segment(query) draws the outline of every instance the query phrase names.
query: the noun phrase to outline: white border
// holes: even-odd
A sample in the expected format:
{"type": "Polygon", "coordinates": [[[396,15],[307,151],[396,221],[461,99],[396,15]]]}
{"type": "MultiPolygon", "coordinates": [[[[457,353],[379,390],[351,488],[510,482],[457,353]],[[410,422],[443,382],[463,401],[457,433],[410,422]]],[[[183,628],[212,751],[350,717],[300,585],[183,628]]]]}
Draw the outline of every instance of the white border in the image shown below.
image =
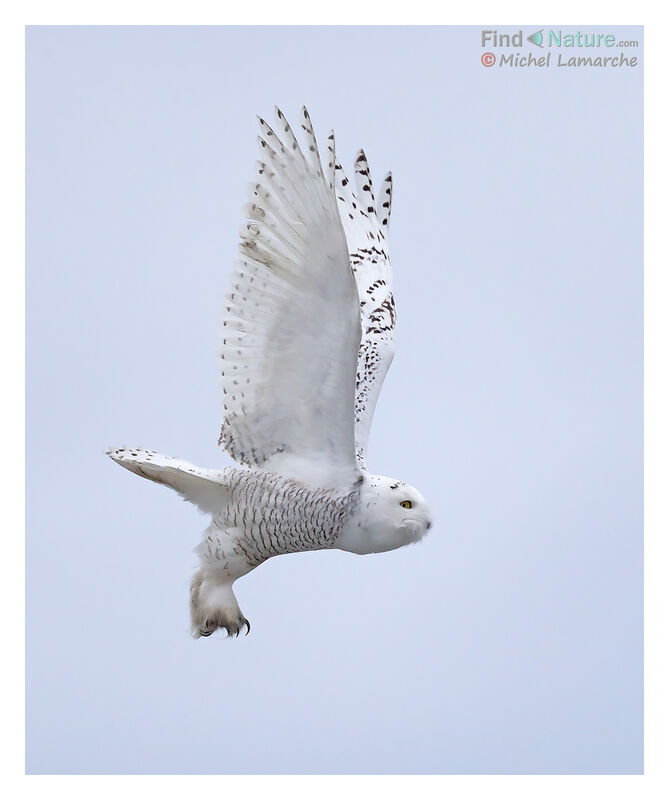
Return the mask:
{"type": "Polygon", "coordinates": [[[386,2],[337,2],[335,11],[330,4],[253,1],[244,8],[225,8],[221,2],[193,1],[186,3],[120,0],[108,5],[61,0],[57,2],[23,2],[4,14],[0,32],[0,54],[6,102],[1,129],[3,166],[2,221],[6,236],[1,316],[5,382],[3,396],[6,426],[2,472],[5,506],[3,591],[5,657],[16,656],[3,670],[2,752],[4,789],[8,797],[116,797],[120,791],[129,798],[159,792],[162,797],[181,797],[195,792],[236,793],[296,797],[385,796],[411,793],[419,797],[486,798],[508,792],[517,798],[604,797],[608,799],[668,797],[667,764],[669,753],[667,726],[669,661],[667,657],[667,559],[669,468],[669,448],[667,358],[669,302],[666,247],[661,250],[667,225],[667,144],[665,16],[656,3],[563,2],[550,8],[527,2],[479,3],[476,12],[418,0],[394,9],[386,2]],[[576,21],[580,24],[645,25],[644,67],[646,78],[646,186],[645,355],[646,585],[646,774],[642,776],[92,776],[24,776],[23,619],[15,610],[22,593],[24,553],[19,531],[23,530],[24,376],[23,368],[24,156],[24,25],[45,24],[421,24],[478,25],[501,24],[501,19],[511,22],[576,21]]]}

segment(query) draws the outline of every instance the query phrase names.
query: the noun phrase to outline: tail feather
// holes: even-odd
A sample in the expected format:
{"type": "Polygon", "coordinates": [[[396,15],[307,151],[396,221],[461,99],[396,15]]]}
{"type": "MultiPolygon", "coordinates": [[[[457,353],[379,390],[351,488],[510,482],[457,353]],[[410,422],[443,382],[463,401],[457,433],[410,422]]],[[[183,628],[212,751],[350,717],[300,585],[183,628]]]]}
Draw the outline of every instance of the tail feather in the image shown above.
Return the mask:
{"type": "Polygon", "coordinates": [[[117,448],[108,450],[107,454],[117,463],[134,473],[154,482],[160,483],[173,489],[204,512],[215,513],[222,510],[228,502],[228,494],[226,476],[227,470],[215,470],[199,468],[188,462],[152,451],[138,448],[117,448]]]}

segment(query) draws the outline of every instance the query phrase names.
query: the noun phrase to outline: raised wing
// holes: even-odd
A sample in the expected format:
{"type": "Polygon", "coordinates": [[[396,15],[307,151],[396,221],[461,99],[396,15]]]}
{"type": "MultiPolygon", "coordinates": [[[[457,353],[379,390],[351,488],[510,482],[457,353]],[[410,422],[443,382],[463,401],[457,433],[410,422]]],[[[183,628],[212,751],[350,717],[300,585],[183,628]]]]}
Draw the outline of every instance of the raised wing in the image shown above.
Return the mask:
{"type": "Polygon", "coordinates": [[[396,317],[392,286],[392,275],[388,249],[388,233],[392,195],[392,177],[389,172],[382,184],[379,199],[375,199],[371,176],[365,154],[360,150],[355,161],[356,192],[354,192],[340,164],[336,162],[335,181],[340,213],[347,240],[351,265],[358,289],[362,330],[357,369],[355,412],[356,455],[359,465],[364,468],[370,427],[378,397],[386,374],[393,359],[396,317]]]}
{"type": "Polygon", "coordinates": [[[261,118],[259,143],[262,160],[258,163],[247,209],[248,222],[242,227],[239,260],[226,310],[221,365],[224,399],[224,418],[219,442],[236,461],[303,480],[326,481],[333,485],[348,483],[358,475],[355,455],[354,414],[356,371],[361,332],[357,292],[334,192],[334,137],[330,136],[328,175],[324,176],[310,118],[305,108],[302,112],[308,147],[303,152],[282,113],[275,108],[276,122],[274,130],[261,118]]]}

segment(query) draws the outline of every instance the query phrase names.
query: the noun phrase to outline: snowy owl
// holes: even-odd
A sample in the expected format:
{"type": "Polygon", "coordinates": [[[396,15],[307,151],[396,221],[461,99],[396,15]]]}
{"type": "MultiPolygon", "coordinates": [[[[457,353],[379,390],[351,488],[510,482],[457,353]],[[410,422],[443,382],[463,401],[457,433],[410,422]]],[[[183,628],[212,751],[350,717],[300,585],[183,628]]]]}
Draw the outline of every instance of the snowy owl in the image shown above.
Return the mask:
{"type": "Polygon", "coordinates": [[[259,155],[241,234],[240,255],[225,309],[220,367],[224,411],[219,443],[241,467],[202,469],[182,460],[137,448],[109,449],[111,459],[140,476],[171,487],[212,518],[196,551],[200,561],[189,591],[193,636],[209,636],[221,627],[229,637],[251,629],[233,594],[233,583],[274,555],[333,548],[361,555],[389,551],[420,540],[432,526],[429,508],[419,490],[399,480],[367,473],[365,462],[370,425],[380,389],[394,354],[395,314],[387,236],[391,209],[392,180],[389,172],[376,199],[365,153],[360,150],[355,161],[355,192],[336,158],[334,133],[329,134],[325,174],[308,112],[303,107],[301,124],[307,146],[301,147],[281,110],[275,109],[274,128],[260,118],[259,155]]]}

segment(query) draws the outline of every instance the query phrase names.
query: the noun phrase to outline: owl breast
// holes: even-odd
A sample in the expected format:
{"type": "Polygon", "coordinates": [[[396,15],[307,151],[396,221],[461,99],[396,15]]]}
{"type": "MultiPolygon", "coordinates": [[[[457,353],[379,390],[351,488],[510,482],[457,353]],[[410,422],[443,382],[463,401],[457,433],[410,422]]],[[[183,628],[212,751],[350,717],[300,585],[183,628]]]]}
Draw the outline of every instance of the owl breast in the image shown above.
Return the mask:
{"type": "Polygon", "coordinates": [[[338,538],[359,508],[360,486],[344,492],[327,489],[315,489],[276,474],[255,470],[230,470],[228,483],[229,501],[225,509],[214,518],[214,525],[221,529],[236,531],[236,549],[240,550],[250,566],[256,566],[272,556],[305,551],[335,548],[338,538]]]}

